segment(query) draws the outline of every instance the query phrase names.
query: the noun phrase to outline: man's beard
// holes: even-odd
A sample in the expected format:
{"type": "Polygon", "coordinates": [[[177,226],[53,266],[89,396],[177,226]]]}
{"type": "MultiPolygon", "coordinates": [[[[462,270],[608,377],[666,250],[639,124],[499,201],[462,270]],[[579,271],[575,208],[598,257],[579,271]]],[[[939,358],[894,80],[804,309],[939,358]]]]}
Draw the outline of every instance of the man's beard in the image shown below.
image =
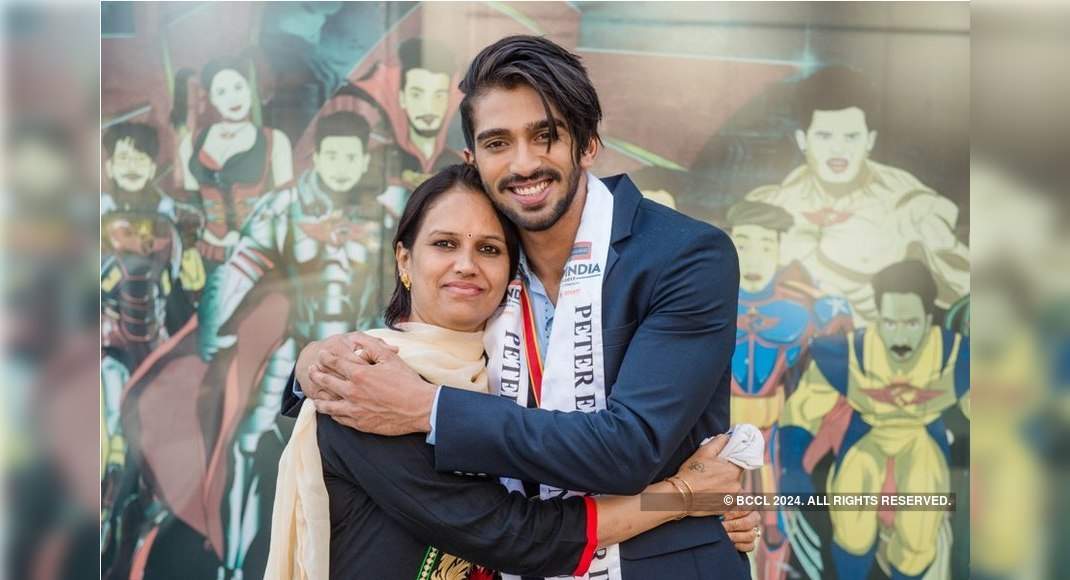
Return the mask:
{"type": "MultiPolygon", "coordinates": [[[[567,211],[571,205],[577,193],[580,171],[576,166],[569,173],[568,185],[565,196],[554,205],[549,216],[540,219],[535,216],[529,217],[503,203],[499,203],[496,196],[492,196],[492,200],[498,209],[520,228],[532,232],[539,232],[547,230],[554,226],[567,211]]],[[[561,181],[560,172],[548,169],[542,169],[533,174],[530,178],[545,177],[551,177],[553,181],[561,181]]],[[[510,182],[520,180],[510,175],[502,180],[498,189],[494,189],[484,180],[483,184],[486,191],[491,192],[496,191],[503,192],[510,182]]]]}
{"type": "Polygon", "coordinates": [[[432,129],[422,128],[418,126],[410,119],[409,124],[411,131],[421,138],[431,138],[437,136],[442,128],[442,123],[436,128],[432,129]]]}

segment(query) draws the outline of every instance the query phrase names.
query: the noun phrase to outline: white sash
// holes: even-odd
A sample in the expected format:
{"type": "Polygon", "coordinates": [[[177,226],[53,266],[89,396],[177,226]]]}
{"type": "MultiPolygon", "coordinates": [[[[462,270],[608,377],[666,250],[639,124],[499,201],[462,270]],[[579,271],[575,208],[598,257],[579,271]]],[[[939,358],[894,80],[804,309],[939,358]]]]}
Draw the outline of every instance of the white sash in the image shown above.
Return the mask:
{"type": "MultiPolygon", "coordinates": [[[[612,229],[613,196],[602,182],[588,172],[586,199],[578,231],[559,289],[552,329],[546,352],[542,354],[543,368],[540,407],[547,410],[592,412],[607,408],[602,343],[602,286],[612,229]]],[[[506,304],[500,313],[489,323],[484,336],[492,393],[514,400],[519,406],[527,406],[529,373],[521,300],[522,276],[518,275],[508,288],[506,304]]],[[[616,544],[596,551],[586,578],[621,580],[619,549],[616,544]]],[[[540,485],[540,498],[568,497],[584,494],[540,485]]],[[[502,484],[511,490],[524,492],[519,480],[502,478],[502,484]]],[[[526,270],[526,261],[522,255],[521,268],[526,270]]],[[[538,338],[533,336],[531,344],[538,344],[538,338]]],[[[518,578],[510,575],[502,576],[508,580],[518,578]]]]}

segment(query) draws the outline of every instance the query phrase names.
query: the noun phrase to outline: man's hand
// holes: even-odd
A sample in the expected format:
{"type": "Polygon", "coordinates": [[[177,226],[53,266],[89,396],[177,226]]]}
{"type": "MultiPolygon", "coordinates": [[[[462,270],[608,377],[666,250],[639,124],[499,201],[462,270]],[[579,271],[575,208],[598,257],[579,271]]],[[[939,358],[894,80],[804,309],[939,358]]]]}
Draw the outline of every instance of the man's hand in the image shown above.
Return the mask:
{"type": "MultiPolygon", "coordinates": [[[[398,435],[430,431],[430,412],[436,389],[403,362],[397,354],[397,349],[376,338],[360,333],[351,333],[321,342],[311,353],[302,352],[302,357],[315,357],[308,367],[307,389],[305,381],[300,382],[306,395],[311,398],[319,412],[330,416],[341,424],[366,432],[384,435],[398,435]]],[[[299,357],[299,373],[302,362],[299,357]]]]}
{"type": "Polygon", "coordinates": [[[760,518],[758,513],[754,511],[746,512],[729,512],[724,515],[723,525],[730,539],[739,552],[750,552],[756,549],[758,541],[758,531],[760,524],[760,518]]]}

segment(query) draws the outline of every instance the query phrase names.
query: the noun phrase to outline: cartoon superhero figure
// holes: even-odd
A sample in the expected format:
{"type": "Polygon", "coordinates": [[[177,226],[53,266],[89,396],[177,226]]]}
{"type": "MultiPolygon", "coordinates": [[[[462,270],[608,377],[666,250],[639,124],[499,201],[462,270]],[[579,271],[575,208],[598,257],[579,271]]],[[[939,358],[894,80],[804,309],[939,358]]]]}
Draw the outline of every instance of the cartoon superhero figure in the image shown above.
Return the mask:
{"type": "MultiPolygon", "coordinates": [[[[219,299],[205,300],[200,311],[200,343],[203,356],[210,359],[220,349],[234,342],[234,329],[240,308],[249,301],[254,289],[273,269],[284,273],[294,306],[286,339],[269,357],[261,380],[246,405],[247,412],[233,434],[231,486],[226,499],[228,516],[228,563],[240,568],[244,554],[238,553],[251,542],[260,526],[250,514],[258,514],[260,491],[251,467],[261,437],[274,428],[280,402],[298,353],[308,342],[351,331],[371,324],[369,302],[372,288],[367,275],[374,272],[370,256],[378,247],[377,204],[361,206],[356,189],[368,167],[369,157],[365,150],[370,132],[367,121],[355,113],[341,111],[320,119],[317,124],[314,169],[303,174],[294,187],[269,194],[251,219],[231,258],[211,277],[207,294],[219,299]]],[[[256,313],[243,313],[246,320],[256,313]]]]}
{"type": "Polygon", "coordinates": [[[166,323],[168,303],[182,275],[182,243],[176,224],[176,203],[153,186],[158,148],[157,131],[149,125],[129,122],[110,127],[104,137],[104,148],[108,155],[104,169],[111,186],[109,191],[101,195],[102,260],[101,265],[101,383],[105,422],[110,452],[104,473],[123,464],[123,446],[119,418],[120,394],[131,373],[168,335],[166,323]]]}
{"type": "Polygon", "coordinates": [[[873,117],[876,111],[865,83],[853,73],[840,69],[824,69],[803,82],[801,128],[794,137],[807,162],[793,171],[779,184],[759,188],[747,194],[746,199],[773,204],[786,209],[796,219],[792,228],[785,236],[783,262],[801,261],[820,286],[845,296],[851,303],[857,327],[878,319],[869,280],[873,274],[891,264],[908,259],[923,261],[934,274],[938,287],[936,304],[945,309],[969,291],[968,249],[955,235],[958,207],[904,170],[877,163],[869,157],[878,137],[873,117]]]}
{"type": "MultiPolygon", "coordinates": [[[[731,416],[734,423],[750,423],[760,428],[769,444],[766,449],[766,464],[762,469],[746,475],[745,489],[753,493],[776,493],[775,445],[777,434],[777,425],[788,389],[794,386],[799,366],[805,363],[807,347],[813,337],[846,331],[851,325],[850,309],[845,298],[825,295],[811,285],[804,270],[797,262],[782,268],[779,264],[781,237],[792,225],[792,217],[783,209],[764,203],[743,201],[729,209],[726,219],[740,260],[740,285],[735,352],[732,361],[732,383],[731,416]]],[[[779,512],[767,510],[764,514],[762,541],[755,556],[757,577],[772,580],[786,575],[789,550],[779,512]]]]}
{"type": "MultiPolygon", "coordinates": [[[[208,63],[201,71],[201,89],[205,92],[215,114],[214,121],[202,129],[182,130],[185,134],[179,143],[178,154],[183,188],[199,203],[205,218],[204,228],[197,243],[208,273],[224,261],[238,240],[241,228],[263,194],[273,189],[287,185],[293,179],[293,164],[290,141],[282,131],[255,125],[252,115],[255,99],[255,87],[244,70],[250,70],[252,65],[237,59],[219,59],[208,63]]],[[[189,109],[188,71],[181,71],[175,85],[175,116],[189,109]]]]}
{"type": "MultiPolygon", "coordinates": [[[[780,426],[781,486],[785,491],[808,493],[814,489],[808,471],[831,448],[835,453],[835,463],[828,476],[829,493],[950,493],[950,480],[947,457],[951,443],[941,415],[956,404],[969,416],[969,339],[932,324],[937,285],[928,269],[920,262],[911,260],[890,265],[873,276],[873,290],[880,317],[875,325],[849,334],[817,338],[809,350],[813,359],[794,392],[785,403],[780,426]]],[[[877,511],[858,510],[844,511],[831,510],[830,514],[833,531],[832,557],[840,579],[866,579],[880,546],[883,560],[889,564],[892,578],[920,578],[936,560],[939,535],[947,528],[946,513],[938,511],[893,511],[884,531],[877,511]]]]}
{"type": "Polygon", "coordinates": [[[271,449],[280,451],[285,440],[276,423],[282,394],[299,350],[310,341],[373,325],[376,311],[371,296],[378,264],[370,264],[369,256],[378,252],[381,205],[360,184],[370,161],[365,148],[371,134],[367,121],[353,112],[340,111],[319,119],[315,128],[317,148],[313,158],[314,168],[303,174],[292,187],[267,194],[254,211],[230,257],[210,274],[198,310],[198,317],[162,349],[156,363],[132,378],[123,419],[137,426],[140,459],[156,474],[154,491],[178,518],[205,537],[221,562],[220,575],[230,578],[261,573],[263,563],[248,560],[257,540],[265,540],[262,514],[270,512],[273,491],[268,484],[271,449]],[[212,409],[209,417],[200,409],[212,409]]]}

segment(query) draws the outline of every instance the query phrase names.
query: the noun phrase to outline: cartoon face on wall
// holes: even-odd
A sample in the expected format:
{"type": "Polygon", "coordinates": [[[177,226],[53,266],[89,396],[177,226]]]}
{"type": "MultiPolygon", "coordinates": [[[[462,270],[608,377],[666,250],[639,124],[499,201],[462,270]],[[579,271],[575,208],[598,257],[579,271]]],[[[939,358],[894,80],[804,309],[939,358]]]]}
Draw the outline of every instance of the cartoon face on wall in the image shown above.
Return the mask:
{"type": "Polygon", "coordinates": [[[156,164],[147,152],[138,150],[132,137],[120,140],[116,143],[114,152],[105,163],[105,174],[111,180],[121,189],[128,192],[138,192],[143,190],[156,173],[156,164]]]}
{"type": "Polygon", "coordinates": [[[806,131],[797,130],[795,136],[798,147],[805,154],[807,162],[816,175],[824,182],[836,184],[849,183],[857,177],[864,162],[868,157],[876,142],[877,132],[868,128],[864,111],[856,107],[851,107],[843,109],[826,111],[815,110],[810,124],[806,131]]]}
{"type": "Polygon", "coordinates": [[[449,91],[450,75],[443,72],[438,73],[424,68],[412,68],[404,72],[403,86],[399,96],[400,107],[405,111],[411,128],[418,134],[425,137],[433,136],[442,128],[449,100],[449,91]]]}
{"type": "Polygon", "coordinates": [[[918,294],[891,292],[881,296],[880,306],[880,318],[878,326],[878,332],[892,359],[898,362],[908,362],[915,356],[932,325],[932,314],[926,313],[922,299],[918,294]]]}
{"type": "Polygon", "coordinates": [[[209,98],[212,105],[225,121],[237,122],[247,119],[252,105],[252,95],[249,83],[243,75],[234,69],[227,68],[219,71],[213,76],[209,90],[209,98]]]}
{"type": "Polygon", "coordinates": [[[740,288],[747,292],[756,293],[765,288],[772,280],[779,266],[780,256],[780,234],[776,230],[753,224],[735,226],[731,230],[731,237],[737,249],[739,259],[740,275],[740,288]]]}
{"type": "Polygon", "coordinates": [[[370,156],[365,153],[363,144],[360,138],[355,136],[331,136],[323,139],[313,157],[314,167],[323,184],[335,192],[345,192],[351,190],[360,180],[368,168],[370,156]]]}

